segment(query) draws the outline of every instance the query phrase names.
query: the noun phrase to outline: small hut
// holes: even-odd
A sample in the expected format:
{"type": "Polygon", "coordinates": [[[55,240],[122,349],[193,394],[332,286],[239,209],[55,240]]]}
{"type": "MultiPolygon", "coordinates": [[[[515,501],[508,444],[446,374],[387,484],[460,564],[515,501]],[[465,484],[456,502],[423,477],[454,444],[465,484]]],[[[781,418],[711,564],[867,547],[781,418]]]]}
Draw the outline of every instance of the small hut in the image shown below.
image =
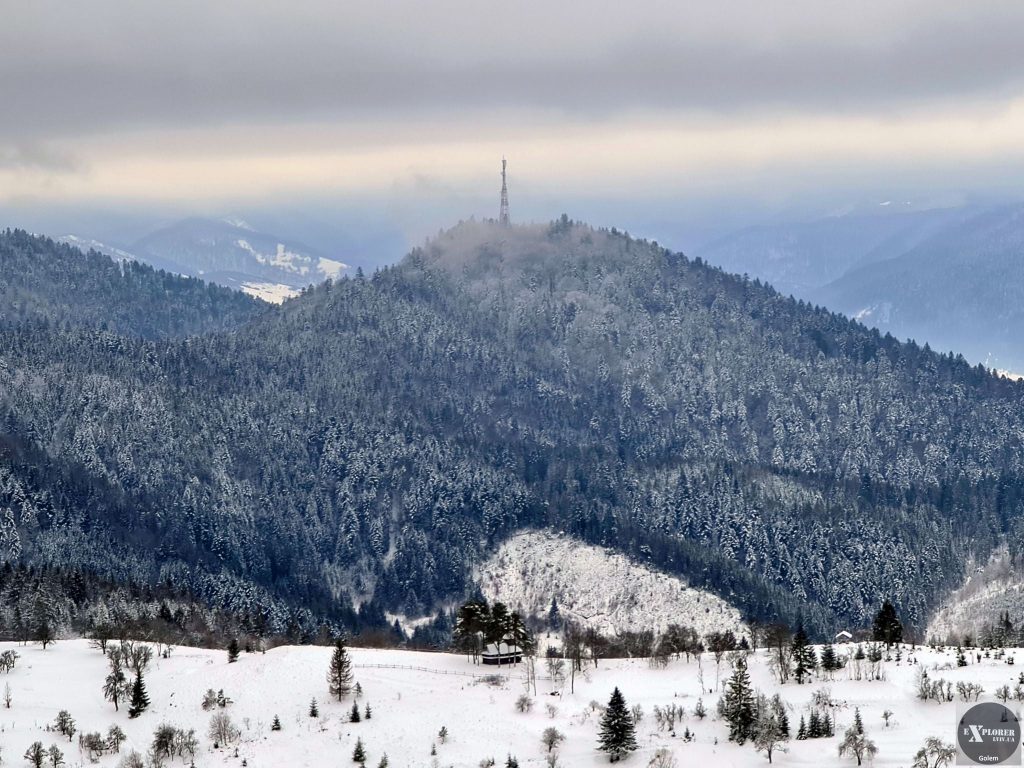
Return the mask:
{"type": "Polygon", "coordinates": [[[481,654],[482,663],[486,665],[501,665],[518,663],[522,661],[522,648],[509,643],[513,638],[506,636],[500,643],[488,643],[481,654]]]}

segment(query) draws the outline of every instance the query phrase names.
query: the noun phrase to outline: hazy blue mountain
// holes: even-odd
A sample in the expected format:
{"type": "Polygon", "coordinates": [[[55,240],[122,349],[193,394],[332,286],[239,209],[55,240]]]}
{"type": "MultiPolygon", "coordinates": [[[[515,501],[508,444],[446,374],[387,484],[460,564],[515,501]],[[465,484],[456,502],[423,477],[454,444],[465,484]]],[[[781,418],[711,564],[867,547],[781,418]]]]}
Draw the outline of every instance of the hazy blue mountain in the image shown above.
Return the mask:
{"type": "Polygon", "coordinates": [[[85,236],[71,234],[60,237],[61,241],[86,250],[91,248],[107,254],[118,260],[135,259],[169,272],[201,278],[206,281],[243,291],[263,299],[276,302],[297,294],[301,289],[330,278],[337,278],[347,269],[348,265],[298,241],[257,230],[241,218],[213,219],[192,217],[164,226],[127,245],[119,246],[85,236]]]}
{"type": "Polygon", "coordinates": [[[878,211],[869,213],[860,210],[849,215],[833,216],[812,221],[755,226],[742,229],[694,250],[692,254],[736,274],[746,274],[766,281],[782,293],[804,298],[813,298],[815,290],[835,280],[854,268],[896,257],[920,244],[946,228],[957,226],[972,215],[974,208],[956,208],[909,212],[895,205],[878,206],[878,211]]]}
{"type": "Polygon", "coordinates": [[[339,277],[347,265],[299,243],[255,230],[242,219],[222,220],[189,218],[158,230],[137,241],[127,250],[148,262],[165,269],[199,277],[220,284],[241,289],[258,284],[277,284],[297,289],[331,278],[339,277]]]}
{"type": "Polygon", "coordinates": [[[951,222],[896,257],[853,269],[821,289],[810,292],[813,299],[900,338],[913,338],[944,351],[961,352],[971,360],[1020,374],[1024,372],[1024,206],[1006,206],[975,212],[961,221],[951,222]]]}

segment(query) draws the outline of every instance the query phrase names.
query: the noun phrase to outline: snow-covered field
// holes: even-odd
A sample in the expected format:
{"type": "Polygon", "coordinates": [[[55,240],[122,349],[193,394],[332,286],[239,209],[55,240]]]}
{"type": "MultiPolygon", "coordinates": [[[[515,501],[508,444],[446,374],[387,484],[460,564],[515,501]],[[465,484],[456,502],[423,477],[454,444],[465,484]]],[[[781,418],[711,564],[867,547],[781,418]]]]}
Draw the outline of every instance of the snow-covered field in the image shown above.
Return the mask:
{"type": "Polygon", "coordinates": [[[664,630],[671,622],[692,627],[702,636],[712,631],[730,629],[738,635],[746,633],[738,611],[720,598],[708,592],[692,588],[678,578],[636,563],[621,554],[546,531],[529,531],[510,538],[481,566],[478,579],[483,593],[490,601],[500,601],[527,614],[546,616],[553,597],[557,600],[561,615],[581,625],[592,627],[606,634],[628,630],[664,630]]]}
{"type": "MultiPolygon", "coordinates": [[[[599,716],[590,702],[606,703],[614,685],[621,689],[629,705],[640,704],[645,714],[637,729],[641,750],[626,760],[626,765],[645,766],[657,747],[672,749],[680,766],[750,767],[768,764],[749,744],[742,747],[726,742],[726,726],[715,716],[715,660],[707,653],[701,662],[672,661],[666,669],[651,669],[646,660],[603,660],[577,678],[574,694],[566,683],[559,696],[549,695],[555,687],[539,661],[536,702],[530,713],[516,712],[515,701],[524,691],[522,668],[501,671],[505,679],[497,687],[473,676],[494,673],[494,668],[475,666],[463,656],[387,650],[351,649],[356,678],[363,688],[359,707],[372,706],[372,720],[349,724],[351,697],[340,703],[328,697],[326,675],[331,649],[319,647],[281,647],[262,654],[242,654],[238,662],[230,665],[225,652],[176,647],[169,659],[156,658],[146,679],[152,707],[138,719],[130,720],[123,706],[117,714],[100,692],[107,665],[102,655],[83,640],[63,641],[45,650],[33,645],[0,644],[0,651],[13,648],[22,655],[13,673],[0,675],[0,690],[9,682],[13,699],[10,710],[0,705],[0,741],[4,765],[28,765],[21,756],[32,741],[57,744],[65,751],[67,767],[89,764],[77,743],[46,729],[61,709],[68,709],[81,731],[103,731],[116,722],[130,738],[122,750],[146,751],[159,724],[196,729],[201,741],[194,765],[205,766],[338,766],[353,765],[351,757],[357,737],[364,742],[371,768],[387,753],[390,766],[432,766],[431,745],[436,745],[437,766],[477,766],[491,756],[502,766],[509,753],[523,766],[545,766],[541,733],[552,725],[567,737],[559,751],[559,766],[594,766],[608,763],[595,748],[599,716]],[[207,688],[220,689],[235,702],[225,710],[242,732],[236,747],[214,751],[206,733],[211,714],[199,705],[207,688]],[[652,708],[676,703],[687,710],[674,738],[657,730],[652,708]],[[702,689],[709,717],[701,721],[691,714],[702,689]],[[320,704],[320,718],[307,716],[314,695],[320,704]],[[443,726],[451,734],[444,745],[436,737],[443,726]],[[684,727],[696,734],[692,743],[682,741],[684,727]],[[275,714],[280,717],[282,731],[269,730],[275,714]]],[[[814,691],[825,685],[847,705],[837,711],[838,733],[852,722],[855,705],[860,708],[867,733],[879,748],[875,766],[908,766],[927,735],[953,741],[956,703],[918,702],[913,691],[917,665],[927,666],[934,678],[980,682],[991,695],[1000,684],[1014,685],[1021,668],[992,658],[957,669],[954,653],[920,649],[884,665],[884,682],[852,682],[842,670],[833,682],[776,685],[761,650],[749,659],[753,684],[767,693],[779,691],[789,706],[793,733],[814,691]],[[892,725],[884,727],[882,711],[894,712],[892,725]]],[[[856,765],[837,756],[838,737],[790,742],[788,753],[774,755],[775,766],[856,765]]],[[[99,765],[116,766],[117,756],[104,756],[99,765]]],[[[722,682],[728,677],[728,662],[722,662],[722,682]]]]}
{"type": "Polygon", "coordinates": [[[270,303],[279,304],[283,303],[287,299],[299,295],[299,290],[285,284],[264,282],[246,282],[242,284],[241,290],[247,294],[254,297],[270,303]]]}

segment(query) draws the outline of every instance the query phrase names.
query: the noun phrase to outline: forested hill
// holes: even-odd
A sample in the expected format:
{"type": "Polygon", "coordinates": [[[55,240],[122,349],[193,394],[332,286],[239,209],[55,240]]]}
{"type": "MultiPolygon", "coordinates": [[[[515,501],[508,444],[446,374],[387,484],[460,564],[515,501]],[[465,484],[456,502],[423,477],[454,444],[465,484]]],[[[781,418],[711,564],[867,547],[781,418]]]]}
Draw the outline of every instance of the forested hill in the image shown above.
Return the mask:
{"type": "Polygon", "coordinates": [[[117,333],[153,338],[180,337],[201,332],[231,328],[254,317],[265,309],[263,304],[241,293],[163,271],[132,261],[119,263],[95,251],[83,254],[78,249],[21,231],[8,229],[0,232],[0,322],[45,321],[95,327],[117,333]]]}
{"type": "Polygon", "coordinates": [[[894,599],[907,621],[921,625],[938,599],[960,579],[969,552],[987,553],[1005,532],[1019,543],[1024,512],[1024,386],[886,336],[651,244],[563,220],[550,225],[506,228],[490,223],[462,223],[373,277],[328,282],[230,332],[159,342],[41,324],[0,326],[0,381],[7,459],[0,467],[0,557],[50,565],[75,565],[114,580],[175,585],[270,629],[353,619],[351,601],[364,602],[363,621],[383,620],[383,610],[426,611],[470,589],[471,565],[509,534],[524,527],[550,527],[617,548],[715,591],[756,619],[805,620],[817,633],[864,623],[886,596],[894,599]]]}

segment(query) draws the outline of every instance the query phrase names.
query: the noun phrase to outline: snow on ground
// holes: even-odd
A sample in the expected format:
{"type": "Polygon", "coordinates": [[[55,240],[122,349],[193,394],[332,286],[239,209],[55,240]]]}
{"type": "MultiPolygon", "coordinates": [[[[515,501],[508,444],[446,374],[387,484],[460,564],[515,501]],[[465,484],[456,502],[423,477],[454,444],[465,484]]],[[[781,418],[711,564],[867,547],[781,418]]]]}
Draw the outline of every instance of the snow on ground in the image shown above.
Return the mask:
{"type": "Polygon", "coordinates": [[[96,250],[109,256],[116,261],[139,261],[138,257],[124,250],[110,246],[97,240],[90,238],[84,238],[74,235],[67,235],[57,238],[57,241],[77,248],[85,253],[91,250],[96,250]]]}
{"type": "Polygon", "coordinates": [[[246,294],[270,303],[280,304],[287,299],[299,295],[300,291],[290,286],[276,283],[267,283],[247,282],[242,284],[241,290],[246,294]]]}
{"type": "Polygon", "coordinates": [[[1024,579],[1018,569],[1013,566],[1008,549],[1003,546],[996,549],[985,564],[968,568],[969,574],[962,586],[950,595],[933,617],[926,631],[926,639],[935,638],[942,642],[968,634],[976,639],[993,620],[1004,612],[1008,612],[1014,626],[1019,627],[1024,619],[1024,579]]]}
{"type": "Polygon", "coordinates": [[[235,240],[235,245],[251,254],[258,263],[277,267],[304,276],[309,272],[312,257],[289,250],[285,245],[280,243],[276,244],[276,252],[272,254],[263,253],[244,239],[235,240]]]}
{"type": "MultiPolygon", "coordinates": [[[[48,648],[2,643],[0,651],[13,648],[22,655],[13,673],[0,676],[0,687],[9,682],[14,699],[10,710],[0,706],[0,741],[5,765],[22,765],[21,756],[31,742],[56,743],[66,752],[67,768],[88,764],[76,743],[45,729],[64,708],[76,719],[80,731],[105,730],[115,722],[129,735],[128,748],[144,751],[161,723],[196,729],[201,743],[195,766],[241,766],[243,758],[251,768],[353,765],[351,756],[357,736],[365,743],[370,767],[376,766],[385,750],[393,768],[432,766],[431,745],[436,744],[438,766],[475,766],[490,756],[500,764],[512,753],[523,767],[545,765],[541,733],[553,725],[566,736],[558,764],[566,767],[608,765],[595,746],[599,716],[589,702],[606,703],[613,687],[620,687],[629,705],[640,704],[646,714],[637,727],[640,750],[623,764],[643,768],[657,747],[672,749],[681,767],[754,768],[768,762],[750,746],[727,743],[725,724],[715,716],[715,662],[707,653],[701,662],[672,661],[665,670],[651,669],[646,660],[603,660],[576,679],[574,694],[566,683],[559,696],[549,695],[555,687],[539,662],[536,703],[528,715],[517,712],[513,703],[523,693],[522,668],[502,670],[503,682],[495,687],[472,676],[495,672],[494,668],[475,666],[461,655],[351,648],[355,675],[364,690],[359,706],[372,705],[373,719],[355,724],[347,722],[352,699],[339,702],[329,699],[325,676],[332,649],[321,647],[280,647],[263,654],[242,654],[237,664],[227,664],[226,652],[177,647],[169,659],[155,659],[146,680],[152,705],[139,719],[129,719],[123,706],[118,714],[100,693],[106,667],[104,657],[83,640],[72,640],[48,648]],[[233,748],[214,751],[205,733],[212,713],[201,710],[200,701],[207,688],[221,689],[235,702],[225,710],[242,731],[236,758],[233,748]],[[677,727],[677,738],[658,730],[652,714],[655,704],[684,706],[688,715],[677,727]],[[691,712],[702,695],[709,717],[699,721],[691,712]],[[320,718],[308,718],[307,710],[314,695],[320,704],[320,718]],[[283,731],[269,730],[275,713],[280,717],[283,731]],[[445,745],[436,739],[442,726],[451,734],[445,745]],[[684,727],[696,734],[692,743],[682,741],[684,727]],[[557,709],[552,717],[545,709],[549,703],[557,709]]],[[[992,658],[957,669],[954,652],[919,649],[915,654],[904,649],[902,662],[884,662],[884,682],[850,681],[842,670],[831,683],[775,685],[761,650],[749,660],[753,684],[769,694],[778,690],[790,707],[789,717],[794,733],[813,691],[826,684],[845,705],[837,714],[839,733],[852,722],[855,706],[860,708],[867,733],[879,748],[875,766],[908,766],[927,735],[953,742],[957,705],[919,702],[914,695],[914,677],[919,665],[932,670],[931,677],[980,682],[990,695],[998,685],[1015,683],[1020,668],[992,658]],[[881,713],[890,708],[894,724],[885,729],[881,713]]],[[[788,753],[775,755],[775,766],[854,766],[854,761],[837,757],[839,737],[790,742],[788,753]]],[[[117,765],[117,756],[105,756],[98,763],[107,768],[117,765]]],[[[729,671],[726,660],[721,669],[723,686],[729,671]]]]}
{"type": "Polygon", "coordinates": [[[338,278],[345,269],[348,269],[348,265],[343,262],[331,259],[320,257],[318,263],[318,269],[325,277],[334,279],[338,278]]]}
{"type": "Polygon", "coordinates": [[[730,629],[738,634],[745,633],[739,612],[711,593],[691,588],[678,578],[633,562],[624,555],[548,532],[531,531],[510,538],[481,566],[478,579],[484,594],[490,601],[501,601],[528,614],[546,615],[554,596],[563,617],[608,634],[624,630],[662,630],[672,623],[693,626],[702,636],[710,631],[730,629]]]}
{"type": "Polygon", "coordinates": [[[228,217],[221,220],[231,226],[239,229],[243,229],[248,231],[255,232],[255,228],[251,226],[248,222],[241,218],[237,217],[228,217]]]}

